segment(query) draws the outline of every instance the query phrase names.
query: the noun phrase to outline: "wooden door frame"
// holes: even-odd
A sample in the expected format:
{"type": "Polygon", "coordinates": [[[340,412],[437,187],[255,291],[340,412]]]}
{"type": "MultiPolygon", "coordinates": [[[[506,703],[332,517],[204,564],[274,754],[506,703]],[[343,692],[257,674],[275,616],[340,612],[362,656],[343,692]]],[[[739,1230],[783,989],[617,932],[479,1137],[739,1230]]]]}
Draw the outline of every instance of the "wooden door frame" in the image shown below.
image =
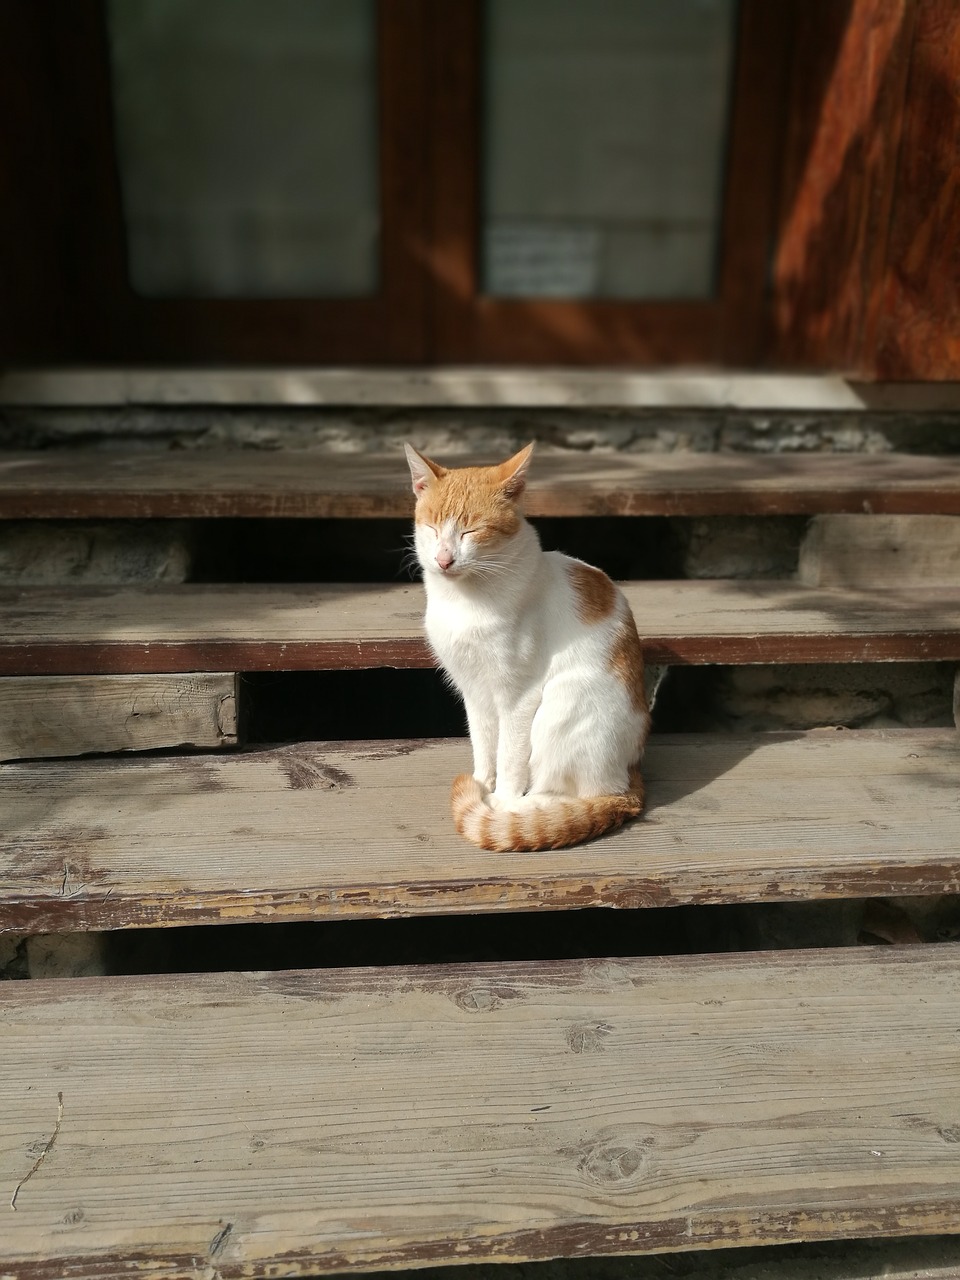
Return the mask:
{"type": "Polygon", "coordinates": [[[431,29],[435,108],[432,114],[431,345],[437,360],[458,363],[664,364],[713,362],[750,363],[760,356],[764,338],[766,277],[775,225],[778,178],[777,154],[784,124],[786,61],[795,0],[741,0],[730,118],[730,147],[725,172],[722,242],[716,298],[700,301],[656,301],[520,299],[484,296],[480,287],[481,197],[482,0],[432,0],[431,29]]]}
{"type": "Polygon", "coordinates": [[[427,127],[427,75],[417,52],[426,46],[426,0],[377,0],[380,239],[380,289],[370,298],[291,299],[147,298],[137,296],[128,280],[120,182],[115,152],[105,6],[103,0],[51,0],[45,11],[53,16],[47,34],[51,56],[50,88],[55,96],[61,133],[60,157],[64,175],[64,256],[72,272],[68,290],[77,309],[71,329],[75,356],[81,360],[150,361],[165,363],[418,363],[426,359],[426,297],[423,240],[426,215],[422,154],[427,127]]]}

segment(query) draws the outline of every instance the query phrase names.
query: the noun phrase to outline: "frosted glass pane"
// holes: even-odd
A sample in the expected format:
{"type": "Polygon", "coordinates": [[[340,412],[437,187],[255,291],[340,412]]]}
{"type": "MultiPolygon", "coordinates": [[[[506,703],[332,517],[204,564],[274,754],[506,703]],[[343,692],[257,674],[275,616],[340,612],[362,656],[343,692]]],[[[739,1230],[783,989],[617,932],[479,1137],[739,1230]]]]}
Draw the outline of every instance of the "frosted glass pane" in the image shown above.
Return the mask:
{"type": "Polygon", "coordinates": [[[377,291],[379,240],[375,0],[108,0],[117,145],[133,288],[147,296],[251,297],[358,296],[377,291]]]}
{"type": "Polygon", "coordinates": [[[484,291],[503,296],[650,298],[702,298],[714,293],[737,0],[487,0],[483,255],[484,291]]]}

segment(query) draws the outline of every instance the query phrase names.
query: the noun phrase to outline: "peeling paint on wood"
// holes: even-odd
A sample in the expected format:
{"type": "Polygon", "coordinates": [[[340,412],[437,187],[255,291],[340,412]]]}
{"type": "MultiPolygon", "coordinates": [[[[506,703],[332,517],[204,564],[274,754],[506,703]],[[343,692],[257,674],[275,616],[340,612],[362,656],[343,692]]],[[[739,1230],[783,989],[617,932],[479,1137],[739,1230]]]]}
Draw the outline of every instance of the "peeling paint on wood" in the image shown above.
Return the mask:
{"type": "Polygon", "coordinates": [[[455,836],[448,808],[449,779],[469,763],[467,742],[318,743],[221,757],[137,758],[11,764],[0,767],[0,930],[40,932],[227,922],[376,917],[611,906],[626,907],[960,892],[960,810],[956,804],[960,741],[953,729],[842,732],[831,730],[779,734],[654,736],[645,762],[649,807],[643,819],[584,847],[534,854],[487,855],[455,836]]]}

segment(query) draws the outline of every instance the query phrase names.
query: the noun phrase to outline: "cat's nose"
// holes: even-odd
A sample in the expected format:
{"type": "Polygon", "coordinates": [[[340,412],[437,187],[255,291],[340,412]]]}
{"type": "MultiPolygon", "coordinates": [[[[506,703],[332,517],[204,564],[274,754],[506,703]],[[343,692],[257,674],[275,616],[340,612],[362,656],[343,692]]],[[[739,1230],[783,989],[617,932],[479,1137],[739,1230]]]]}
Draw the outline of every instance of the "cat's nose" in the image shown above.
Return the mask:
{"type": "Polygon", "coordinates": [[[436,555],[436,561],[441,570],[447,571],[453,562],[454,558],[452,553],[445,549],[440,549],[436,555]]]}

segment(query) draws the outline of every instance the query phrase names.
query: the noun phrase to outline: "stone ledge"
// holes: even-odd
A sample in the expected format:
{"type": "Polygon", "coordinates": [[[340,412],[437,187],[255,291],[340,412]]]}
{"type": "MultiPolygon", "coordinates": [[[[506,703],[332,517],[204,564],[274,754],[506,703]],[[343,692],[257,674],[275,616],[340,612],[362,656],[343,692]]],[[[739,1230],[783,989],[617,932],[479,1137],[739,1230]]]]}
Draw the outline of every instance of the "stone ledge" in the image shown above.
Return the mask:
{"type": "Polygon", "coordinates": [[[454,367],[403,369],[322,368],[168,369],[13,369],[0,374],[0,405],[21,406],[234,405],[340,407],[686,408],[737,409],[757,411],[960,411],[960,383],[869,384],[855,382],[836,375],[800,375],[672,369],[641,372],[605,369],[454,367]]]}
{"type": "Polygon", "coordinates": [[[83,406],[0,406],[0,447],[15,450],[65,447],[101,451],[121,446],[147,450],[227,448],[269,450],[310,450],[318,453],[371,454],[399,453],[407,439],[440,459],[471,454],[504,457],[536,439],[539,449],[559,453],[613,453],[724,452],[780,454],[822,452],[853,454],[894,452],[934,455],[960,454],[960,412],[814,411],[765,411],[730,408],[570,407],[327,407],[320,405],[248,405],[192,406],[163,403],[147,405],[83,406]]]}

